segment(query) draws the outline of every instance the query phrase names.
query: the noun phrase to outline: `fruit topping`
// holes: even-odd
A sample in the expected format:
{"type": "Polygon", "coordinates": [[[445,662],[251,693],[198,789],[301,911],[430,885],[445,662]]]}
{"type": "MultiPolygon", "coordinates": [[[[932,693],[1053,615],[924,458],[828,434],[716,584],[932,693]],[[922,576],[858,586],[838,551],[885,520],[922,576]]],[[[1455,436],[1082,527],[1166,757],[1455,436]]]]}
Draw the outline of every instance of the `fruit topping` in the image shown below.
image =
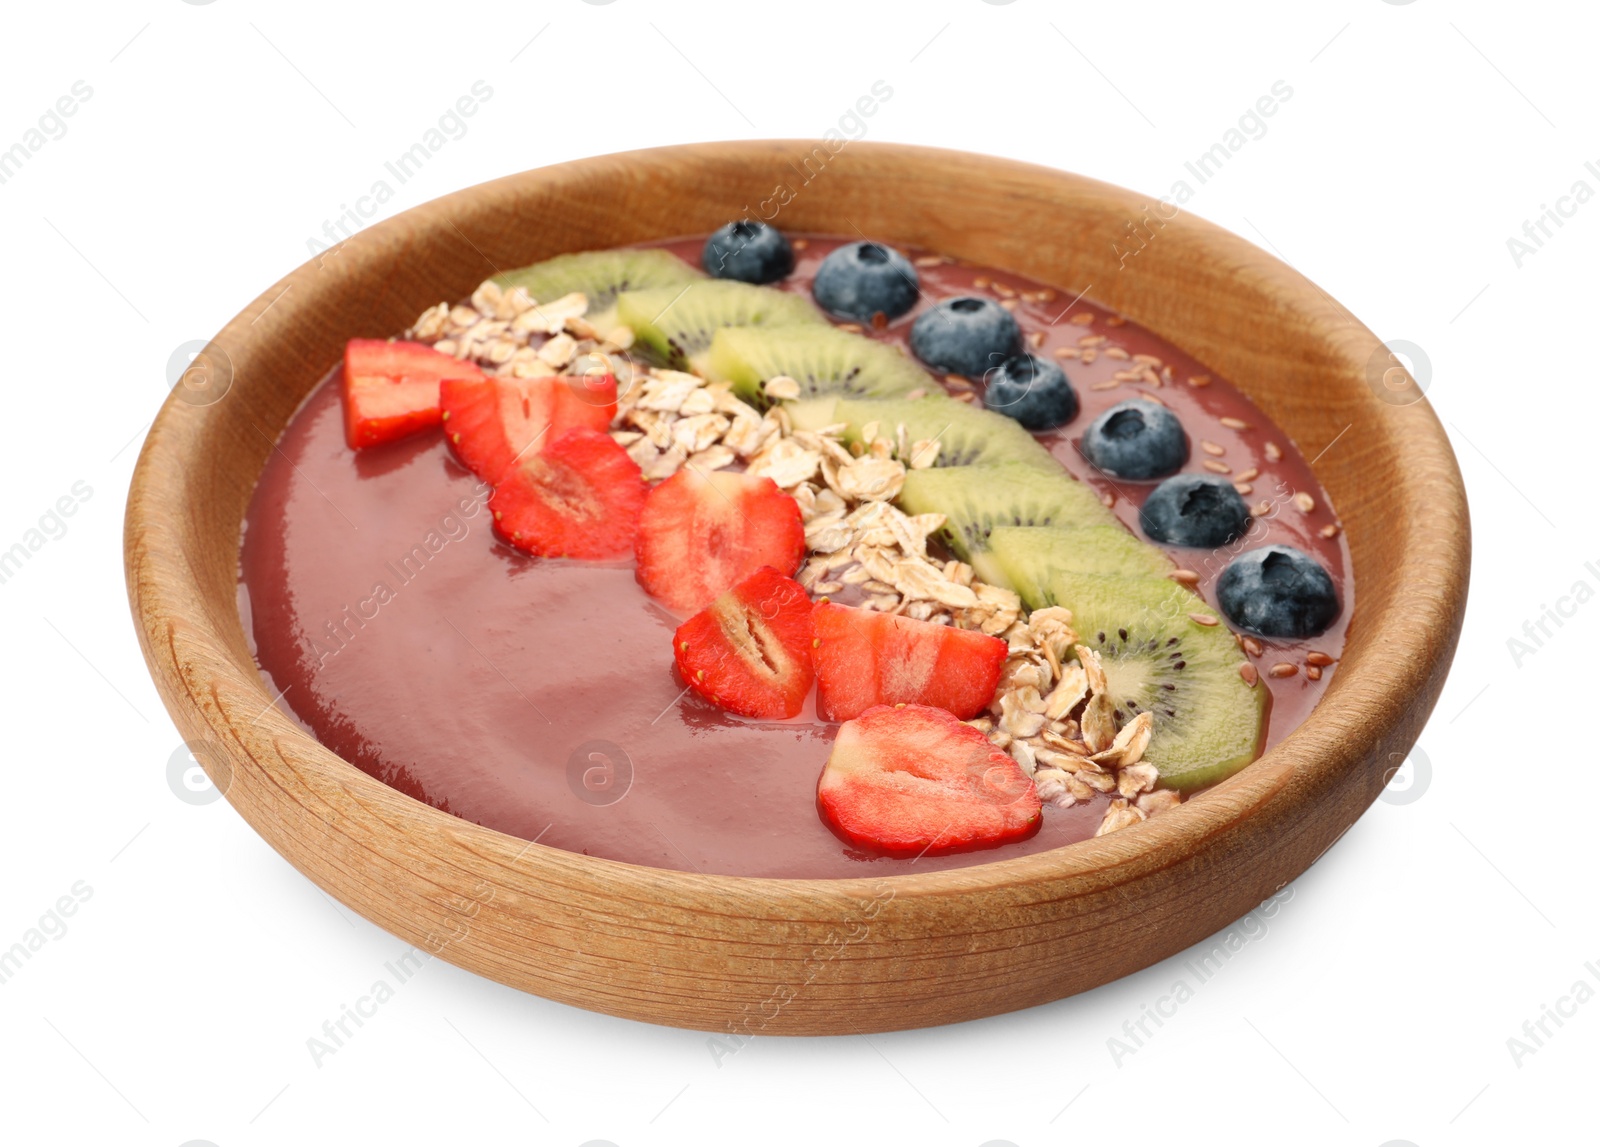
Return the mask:
{"type": "Polygon", "coordinates": [[[354,450],[398,440],[441,424],[440,383],[445,378],[480,379],[484,376],[478,368],[415,342],[362,339],[351,339],[346,346],[342,376],[346,442],[354,450]]]}
{"type": "Polygon", "coordinates": [[[717,278],[736,280],[754,284],[766,284],[782,279],[793,271],[795,263],[793,250],[787,238],[777,229],[763,222],[746,220],[725,224],[708,238],[702,252],[702,265],[707,273],[717,278]]]}
{"type": "Polygon", "coordinates": [[[847,423],[846,442],[860,441],[863,429],[876,422],[879,436],[896,438],[900,424],[906,425],[908,443],[929,442],[927,452],[913,455],[920,469],[929,466],[952,467],[1005,463],[1026,465],[1057,474],[1063,469],[1040,443],[1013,421],[936,392],[920,398],[879,400],[840,400],[826,421],[847,423]]]}
{"type": "Polygon", "coordinates": [[[1065,425],[1076,417],[1079,409],[1078,397],[1060,366],[1053,361],[1030,354],[1020,354],[1009,358],[987,374],[984,404],[986,408],[1014,419],[1029,431],[1045,431],[1065,425]]]}
{"type": "Polygon", "coordinates": [[[1331,575],[1316,561],[1298,548],[1276,544],[1245,552],[1234,559],[1217,580],[1217,596],[1221,608],[1236,626],[1264,637],[1296,639],[1322,634],[1338,616],[1341,609],[1331,575]]]}
{"type": "Polygon", "coordinates": [[[940,538],[956,555],[972,565],[981,581],[1009,587],[1008,579],[989,550],[989,537],[995,528],[1005,526],[1058,526],[1075,528],[1115,522],[1092,488],[1057,467],[1052,471],[1012,463],[997,465],[955,466],[912,470],[906,475],[898,503],[908,514],[943,513],[947,519],[940,538]]]}
{"type": "Polygon", "coordinates": [[[1013,315],[992,299],[963,296],[941,301],[917,317],[912,326],[909,343],[916,356],[935,370],[978,378],[1019,352],[1022,340],[1019,326],[1013,315]]]}
{"type": "Polygon", "coordinates": [[[825,320],[802,295],[736,281],[718,279],[677,286],[625,293],[617,298],[618,318],[634,331],[638,346],[664,366],[703,374],[712,337],[724,327],[782,327],[803,324],[823,325],[825,320]]]}
{"type": "Polygon", "coordinates": [[[1160,550],[1140,540],[1118,522],[1074,528],[1052,527],[995,527],[988,538],[991,552],[1010,587],[1015,590],[1031,610],[1059,604],[1050,593],[1050,582],[1055,573],[1062,570],[1137,578],[1165,577],[1174,567],[1170,559],[1160,550]]]}
{"type": "Polygon", "coordinates": [[[1109,408],[1091,423],[1081,441],[1082,454],[1097,468],[1116,477],[1135,480],[1154,479],[1176,471],[1188,458],[1188,440],[1178,417],[1165,407],[1142,400],[1130,400],[1109,408]]]}
{"type": "Polygon", "coordinates": [[[917,365],[888,345],[826,325],[775,327],[731,327],[715,332],[706,364],[706,373],[713,379],[731,383],[735,392],[747,402],[767,405],[763,383],[782,375],[798,383],[798,397],[806,399],[829,395],[857,397],[892,397],[933,386],[933,380],[917,365]]]}
{"type": "Polygon", "coordinates": [[[804,589],[797,582],[765,566],[724,593],[677,629],[672,640],[677,666],[689,688],[729,712],[755,718],[787,718],[799,714],[812,682],[812,605],[804,589]]]}
{"type": "Polygon", "coordinates": [[[541,451],[530,452],[504,471],[488,502],[497,532],[515,548],[537,556],[600,560],[624,557],[632,550],[646,490],[638,465],[607,435],[588,428],[569,429],[541,451]]]}
{"type": "Polygon", "coordinates": [[[493,281],[507,291],[520,285],[537,303],[546,303],[578,291],[587,297],[587,320],[603,334],[616,326],[615,301],[620,292],[672,286],[698,281],[703,277],[699,271],[667,251],[619,249],[566,254],[496,276],[493,281]]]}
{"type": "Polygon", "coordinates": [[[875,705],[916,704],[945,709],[964,720],[976,716],[991,701],[1007,654],[1006,641],[977,632],[902,616],[819,602],[814,613],[816,641],[813,657],[818,685],[818,714],[825,720],[850,721],[875,705]]]}
{"type": "Polygon", "coordinates": [[[680,613],[694,613],[765,565],[784,575],[793,575],[805,553],[805,538],[799,505],[766,477],[727,471],[705,473],[686,467],[650,491],[639,522],[636,577],[645,590],[669,608],[680,613]]]}
{"type": "Polygon", "coordinates": [[[570,428],[606,431],[616,410],[616,384],[612,375],[577,375],[531,379],[480,376],[474,380],[446,379],[440,386],[440,403],[447,441],[462,464],[488,483],[495,484],[513,462],[545,449],[570,428]]]}
{"type": "Polygon", "coordinates": [[[1049,592],[1054,601],[1070,610],[1081,644],[1098,654],[1105,681],[1103,715],[1111,717],[1111,728],[1122,727],[1144,712],[1153,718],[1152,735],[1142,759],[1156,767],[1165,785],[1184,791],[1221,780],[1257,758],[1265,728],[1268,690],[1254,687],[1242,669],[1250,669],[1230,630],[1221,624],[1201,597],[1167,578],[1130,578],[1062,571],[1052,577],[1049,592]]]}
{"type": "Polygon", "coordinates": [[[1250,516],[1248,507],[1229,479],[1209,474],[1181,474],[1165,480],[1150,492],[1140,512],[1140,524],[1147,536],[1160,543],[1177,546],[1213,548],[1224,545],[1242,535],[1249,526],[1250,516]]]}
{"type": "Polygon", "coordinates": [[[916,303],[919,293],[919,282],[916,270],[903,254],[882,244],[864,241],[844,245],[831,252],[822,262],[813,281],[813,294],[819,306],[837,317],[867,323],[895,318],[910,310],[916,303]]]}
{"type": "Polygon", "coordinates": [[[842,725],[818,784],[818,807],[826,822],[841,837],[857,846],[892,855],[935,855],[992,847],[1029,836],[1041,822],[1041,805],[1033,784],[1017,763],[976,730],[943,710],[917,705],[875,707],[842,725]]]}

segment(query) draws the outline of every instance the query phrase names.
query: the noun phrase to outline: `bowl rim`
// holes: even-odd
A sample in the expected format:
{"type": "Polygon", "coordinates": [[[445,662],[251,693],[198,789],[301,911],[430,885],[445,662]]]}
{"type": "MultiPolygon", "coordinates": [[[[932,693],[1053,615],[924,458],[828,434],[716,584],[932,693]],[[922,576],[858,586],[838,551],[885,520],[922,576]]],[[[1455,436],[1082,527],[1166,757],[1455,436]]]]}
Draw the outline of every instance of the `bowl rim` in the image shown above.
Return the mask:
{"type": "MultiPolygon", "coordinates": [[[[263,784],[285,784],[284,760],[307,789],[343,790],[365,807],[407,812],[408,832],[419,826],[527,879],[570,878],[581,869],[636,895],[756,897],[766,906],[866,895],[888,882],[897,898],[930,899],[1045,887],[1055,899],[1091,894],[1196,857],[1222,838],[1252,809],[1285,799],[1305,807],[1326,803],[1339,778],[1385,744],[1410,743],[1431,710],[1450,663],[1465,607],[1470,545],[1466,495],[1444,429],[1425,402],[1372,410],[1386,429],[1389,451],[1404,451],[1417,465],[1397,470],[1392,479],[1430,502],[1432,526],[1404,520],[1387,523],[1405,541],[1395,589],[1384,599],[1357,597],[1344,666],[1303,722],[1250,766],[1164,815],[1127,830],[1037,853],[928,872],[846,877],[737,876],[648,867],[533,843],[458,818],[400,793],[329,751],[278,709],[252,659],[241,665],[237,653],[249,644],[236,608],[228,617],[206,607],[169,508],[200,496],[189,460],[204,456],[224,403],[197,406],[174,391],[163,404],[141,450],[127,497],[124,548],[129,601],[147,661],[170,712],[188,741],[215,744],[202,764],[254,827],[279,847],[237,796],[239,769],[263,784]],[[260,700],[260,724],[244,731],[219,713],[220,684],[229,694],[260,700]],[[1369,642],[1349,654],[1358,623],[1363,633],[1391,632],[1380,659],[1369,642]]],[[[270,313],[293,293],[292,307],[328,288],[328,255],[351,251],[356,263],[392,257],[372,250],[448,224],[471,195],[525,195],[567,184],[618,163],[757,162],[813,146],[813,141],[760,140],[683,145],[574,160],[497,179],[445,195],[375,224],[290,272],[240,311],[211,342],[225,350],[281,336],[284,316],[270,313]]],[[[1347,382],[1384,344],[1301,273],[1241,238],[1182,210],[1166,227],[1227,257],[1291,309],[1337,320],[1343,330],[1327,339],[1347,382]]],[[[980,167],[997,175],[1136,200],[1144,197],[1076,174],[970,153],[865,141],[849,144],[862,163],[980,167]]],[[[315,882],[344,899],[322,873],[289,856],[315,882]]],[[[1158,335],[1168,337],[1150,316],[1129,316],[1158,335]]],[[[1363,808],[1382,790],[1367,780],[1363,808]]],[[[1299,870],[1332,846],[1329,840],[1299,870]]]]}

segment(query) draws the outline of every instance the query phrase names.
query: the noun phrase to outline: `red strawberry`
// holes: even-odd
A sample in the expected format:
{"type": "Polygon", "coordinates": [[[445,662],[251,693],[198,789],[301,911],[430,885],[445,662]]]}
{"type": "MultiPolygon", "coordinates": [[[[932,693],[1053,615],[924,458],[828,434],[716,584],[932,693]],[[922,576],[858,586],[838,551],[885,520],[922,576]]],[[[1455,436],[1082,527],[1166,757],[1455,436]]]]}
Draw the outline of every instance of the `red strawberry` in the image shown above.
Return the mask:
{"type": "Polygon", "coordinates": [[[421,343],[365,339],[354,339],[347,342],[342,375],[346,439],[353,450],[397,440],[441,424],[439,396],[441,381],[447,378],[482,379],[482,373],[476,366],[443,354],[421,343]]]}
{"type": "Polygon", "coordinates": [[[1028,837],[1040,823],[1041,804],[1034,785],[1012,758],[991,743],[986,736],[943,709],[914,705],[874,707],[842,725],[818,784],[818,807],[828,825],[849,843],[894,855],[934,855],[990,847],[1028,837]]]}
{"type": "Polygon", "coordinates": [[[476,381],[445,381],[440,388],[440,403],[447,439],[460,461],[486,482],[495,483],[513,461],[546,448],[569,429],[579,428],[606,431],[615,413],[616,383],[610,374],[527,379],[482,376],[476,381]]]}
{"type": "Polygon", "coordinates": [[[693,613],[763,566],[770,566],[786,576],[794,573],[805,553],[804,529],[798,504],[766,477],[721,471],[705,473],[686,467],[651,490],[639,523],[636,577],[645,590],[672,610],[693,613]]]}
{"type": "Polygon", "coordinates": [[[817,644],[812,654],[818,683],[818,712],[824,720],[849,721],[875,705],[915,704],[942,708],[965,720],[979,714],[992,699],[1007,653],[1006,641],[970,630],[878,612],[819,602],[813,611],[817,644]]]}
{"type": "Polygon", "coordinates": [[[542,451],[529,453],[504,472],[488,502],[497,532],[515,548],[537,556],[600,559],[625,557],[632,549],[646,489],[639,467],[606,433],[580,428],[567,431],[542,451]]]}
{"type": "Polygon", "coordinates": [[[722,595],[676,630],[673,640],[677,666],[691,689],[729,712],[755,718],[788,718],[800,712],[813,679],[811,652],[813,634],[811,602],[803,586],[769,567],[763,567],[722,595]]]}

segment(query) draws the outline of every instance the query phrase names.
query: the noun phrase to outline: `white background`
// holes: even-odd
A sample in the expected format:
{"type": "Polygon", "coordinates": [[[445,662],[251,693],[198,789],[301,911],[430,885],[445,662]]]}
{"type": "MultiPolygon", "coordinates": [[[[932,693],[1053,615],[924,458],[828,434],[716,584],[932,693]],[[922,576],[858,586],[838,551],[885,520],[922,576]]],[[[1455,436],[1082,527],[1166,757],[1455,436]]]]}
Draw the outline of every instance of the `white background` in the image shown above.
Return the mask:
{"type": "Polygon", "coordinates": [[[1345,2],[1124,5],[952,2],[887,7],[839,2],[706,9],[638,0],[364,6],[130,0],[119,4],[8,6],[0,84],[0,150],[16,142],[79,79],[94,94],[0,191],[0,293],[10,325],[0,550],[18,540],[79,481],[93,496],[0,592],[8,723],[0,849],[0,948],[9,947],[79,880],[93,894],[0,991],[0,1140],[21,1143],[216,1144],[865,1142],[967,1145],[1079,1141],[1446,1145],[1589,1139],[1600,1002],[1588,1002],[1520,1059],[1506,1042],[1581,979],[1600,989],[1600,928],[1593,905],[1594,753],[1586,737],[1600,606],[1585,604],[1519,666],[1506,642],[1581,579],[1600,589],[1600,544],[1593,529],[1594,363],[1579,334],[1593,331],[1600,202],[1585,204],[1519,268],[1506,241],[1581,178],[1600,192],[1600,108],[1594,99],[1591,5],[1345,2]],[[627,148],[719,138],[820,136],[878,79],[894,88],[866,135],[1024,158],[1161,194],[1278,79],[1294,96],[1187,206],[1300,268],[1387,340],[1406,340],[1465,470],[1477,533],[1471,608],[1453,673],[1410,766],[1225,967],[1134,1053],[1116,1060],[1107,1043],[1185,974],[1180,958],[1093,992],[1020,1014],[938,1030],[859,1038],[761,1039],[718,1065],[703,1034],[639,1025],[530,998],[435,961],[318,1067],[305,1042],[368,988],[405,945],[330,901],[267,847],[222,801],[196,807],[169,789],[166,766],[179,742],[141,663],[122,588],[120,515],[139,440],[165,393],[173,350],[207,335],[307,254],[308,241],[478,80],[494,97],[382,214],[509,172],[627,148]]]}

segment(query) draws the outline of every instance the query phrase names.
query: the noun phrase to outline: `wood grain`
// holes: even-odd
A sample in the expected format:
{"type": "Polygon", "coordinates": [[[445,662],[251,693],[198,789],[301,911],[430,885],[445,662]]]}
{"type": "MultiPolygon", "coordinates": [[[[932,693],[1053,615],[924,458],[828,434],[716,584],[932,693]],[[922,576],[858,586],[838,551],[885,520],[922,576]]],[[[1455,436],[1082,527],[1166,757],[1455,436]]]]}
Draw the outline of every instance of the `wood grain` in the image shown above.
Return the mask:
{"type": "Polygon", "coordinates": [[[210,361],[231,366],[231,386],[206,406],[173,394],[154,423],[134,475],[125,524],[126,580],[146,659],[171,715],[234,806],[265,839],[321,888],[397,936],[472,971],[550,998],[631,1018],[715,1031],[784,1034],[873,1032],[957,1021],[1029,1006],[1102,984],[1176,953],[1241,916],[1314,862],[1372,802],[1432,711],[1457,642],[1468,584],[1469,523],[1462,483],[1444,432],[1425,401],[1399,402],[1375,378],[1388,363],[1377,337],[1301,275],[1239,238],[1183,213],[1163,224],[1131,260],[1116,251],[1152,200],[1078,176],[962,153],[856,142],[834,155],[823,145],[781,141],[684,146],[596,158],[512,176],[440,199],[366,230],[275,283],[215,337],[210,361]],[[945,872],[871,880],[780,880],[691,875],[588,858],[497,834],[412,801],[334,756],[277,710],[254,667],[234,601],[241,517],[275,437],[351,335],[401,331],[428,304],[465,297],[486,275],[559,253],[694,233],[777,207],[776,223],[792,230],[855,233],[946,252],[1090,295],[1195,355],[1239,385],[1297,441],[1342,512],[1359,593],[1342,666],[1311,718],[1272,752],[1224,784],[1159,819],[1067,849],[945,872]]]}

